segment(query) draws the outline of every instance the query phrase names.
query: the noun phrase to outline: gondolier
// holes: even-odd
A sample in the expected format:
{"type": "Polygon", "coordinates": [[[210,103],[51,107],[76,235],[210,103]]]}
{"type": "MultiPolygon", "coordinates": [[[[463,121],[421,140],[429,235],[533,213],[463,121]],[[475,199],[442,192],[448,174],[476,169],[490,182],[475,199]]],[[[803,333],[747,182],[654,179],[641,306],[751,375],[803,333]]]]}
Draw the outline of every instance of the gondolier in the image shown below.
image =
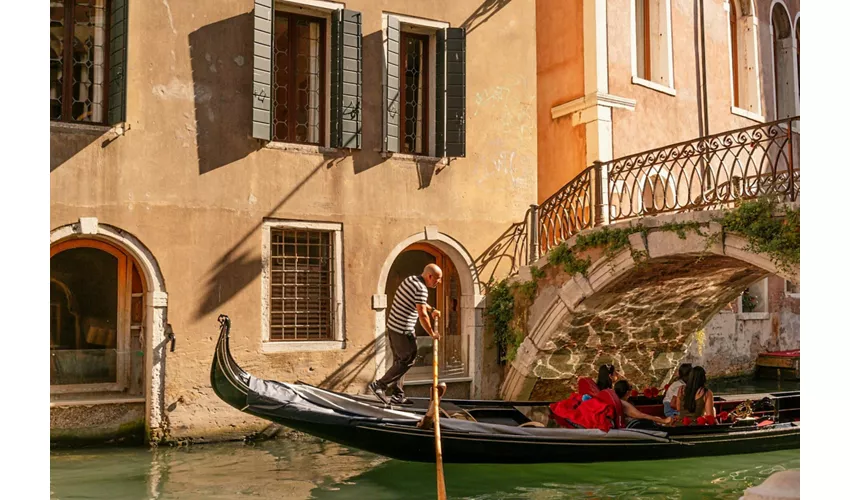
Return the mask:
{"type": "Polygon", "coordinates": [[[442,279],[442,270],[435,264],[428,264],[420,275],[414,275],[407,278],[400,284],[393,298],[387,323],[387,337],[393,353],[393,364],[383,377],[369,384],[369,388],[383,403],[387,403],[386,393],[392,391],[391,404],[403,404],[407,402],[404,396],[402,379],[404,375],[413,365],[417,352],[415,329],[417,319],[425,330],[431,337],[439,339],[439,333],[432,329],[432,317],[439,313],[427,304],[428,296],[428,288],[436,288],[442,279]]]}

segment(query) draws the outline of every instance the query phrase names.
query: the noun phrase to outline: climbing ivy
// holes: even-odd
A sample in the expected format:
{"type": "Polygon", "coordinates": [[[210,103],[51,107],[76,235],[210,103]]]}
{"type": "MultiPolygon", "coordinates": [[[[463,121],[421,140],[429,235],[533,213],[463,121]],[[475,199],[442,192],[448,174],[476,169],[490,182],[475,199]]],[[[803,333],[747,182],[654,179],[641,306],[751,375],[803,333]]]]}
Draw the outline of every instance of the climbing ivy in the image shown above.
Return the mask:
{"type": "Polygon", "coordinates": [[[514,361],[518,348],[524,338],[523,329],[517,327],[516,320],[524,317],[524,313],[518,315],[518,309],[525,310],[534,301],[538,288],[538,281],[545,276],[545,272],[533,265],[530,270],[532,279],[524,282],[510,282],[507,278],[497,282],[491,282],[488,287],[488,302],[484,312],[484,315],[489,327],[493,333],[494,342],[498,349],[500,361],[514,361]]]}
{"type": "Polygon", "coordinates": [[[751,252],[765,254],[780,269],[787,272],[793,272],[793,267],[800,264],[800,207],[793,208],[785,206],[783,217],[779,218],[775,216],[778,203],[776,199],[768,198],[763,198],[753,201],[743,202],[716,220],[728,232],[736,233],[746,237],[748,245],[746,249],[751,252]]]}

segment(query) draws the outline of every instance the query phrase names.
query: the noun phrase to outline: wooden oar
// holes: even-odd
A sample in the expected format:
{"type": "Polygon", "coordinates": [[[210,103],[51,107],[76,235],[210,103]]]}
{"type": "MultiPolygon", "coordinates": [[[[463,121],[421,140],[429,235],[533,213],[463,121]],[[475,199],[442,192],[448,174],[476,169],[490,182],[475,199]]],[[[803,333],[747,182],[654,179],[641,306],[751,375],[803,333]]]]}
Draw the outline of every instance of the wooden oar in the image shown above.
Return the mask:
{"type": "MultiPolygon", "coordinates": [[[[439,383],[439,364],[438,360],[439,342],[436,338],[433,341],[433,382],[431,400],[427,413],[418,424],[418,427],[427,428],[433,423],[435,435],[435,449],[437,473],[437,494],[438,500],[447,500],[443,469],[441,441],[439,419],[440,411],[439,406],[439,402],[441,395],[441,389],[445,391],[445,385],[439,383]]],[[[433,319],[433,331],[438,332],[439,311],[433,319]]]]}

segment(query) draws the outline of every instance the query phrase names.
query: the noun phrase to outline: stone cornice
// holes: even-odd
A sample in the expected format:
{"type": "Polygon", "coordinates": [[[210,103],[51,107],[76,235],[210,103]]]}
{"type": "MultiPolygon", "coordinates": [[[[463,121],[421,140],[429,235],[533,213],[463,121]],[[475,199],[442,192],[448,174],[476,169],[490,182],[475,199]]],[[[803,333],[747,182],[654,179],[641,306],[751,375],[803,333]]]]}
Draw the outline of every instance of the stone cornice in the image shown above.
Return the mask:
{"type": "Polygon", "coordinates": [[[555,119],[577,113],[592,108],[601,107],[625,109],[632,111],[636,108],[636,100],[604,93],[600,93],[596,92],[562,104],[555,106],[551,109],[552,118],[555,119]]]}

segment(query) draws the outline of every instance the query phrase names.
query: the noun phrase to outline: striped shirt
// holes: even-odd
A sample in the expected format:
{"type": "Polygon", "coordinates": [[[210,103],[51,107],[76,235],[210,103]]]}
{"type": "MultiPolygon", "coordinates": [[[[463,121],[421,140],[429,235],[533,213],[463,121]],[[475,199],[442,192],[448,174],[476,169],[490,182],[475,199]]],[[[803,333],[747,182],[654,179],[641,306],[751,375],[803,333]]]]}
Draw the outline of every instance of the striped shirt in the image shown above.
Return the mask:
{"type": "Polygon", "coordinates": [[[427,304],[428,298],[428,290],[424,281],[421,275],[415,275],[407,278],[400,284],[394,295],[388,319],[388,327],[392,330],[401,333],[413,335],[415,330],[415,326],[418,319],[416,304],[427,304]]]}

